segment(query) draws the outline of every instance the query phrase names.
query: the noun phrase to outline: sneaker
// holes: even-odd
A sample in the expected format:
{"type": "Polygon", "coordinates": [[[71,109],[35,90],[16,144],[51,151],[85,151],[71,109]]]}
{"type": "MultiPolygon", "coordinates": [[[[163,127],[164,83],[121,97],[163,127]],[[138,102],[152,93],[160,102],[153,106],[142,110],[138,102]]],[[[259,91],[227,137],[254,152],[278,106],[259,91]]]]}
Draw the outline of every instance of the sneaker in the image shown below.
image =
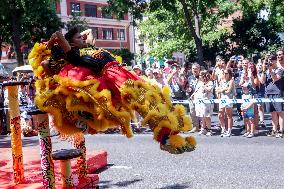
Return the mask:
{"type": "Polygon", "coordinates": [[[197,134],[202,135],[202,134],[205,135],[207,134],[207,130],[203,128],[199,131],[199,133],[197,134]]]}
{"type": "Polygon", "coordinates": [[[225,137],[230,137],[232,135],[231,132],[227,132],[222,136],[225,137]]]}
{"type": "Polygon", "coordinates": [[[283,138],[283,130],[282,132],[280,131],[276,134],[276,138],[283,138]]]}
{"type": "Polygon", "coordinates": [[[209,129],[206,134],[206,136],[212,136],[213,134],[211,129],[209,129]]]}
{"type": "Polygon", "coordinates": [[[252,133],[250,133],[245,137],[250,138],[254,137],[254,134],[252,133]]]}
{"type": "Polygon", "coordinates": [[[262,121],[261,120],[260,125],[262,128],[266,128],[264,121],[262,121]]]}
{"type": "Polygon", "coordinates": [[[268,132],[267,135],[268,136],[272,137],[276,136],[277,132],[277,131],[272,130],[268,132]]]}
{"type": "Polygon", "coordinates": [[[227,134],[226,131],[222,131],[221,133],[221,137],[223,137],[227,134]]]}
{"type": "Polygon", "coordinates": [[[241,136],[246,137],[251,133],[247,132],[245,133],[241,136]]]}

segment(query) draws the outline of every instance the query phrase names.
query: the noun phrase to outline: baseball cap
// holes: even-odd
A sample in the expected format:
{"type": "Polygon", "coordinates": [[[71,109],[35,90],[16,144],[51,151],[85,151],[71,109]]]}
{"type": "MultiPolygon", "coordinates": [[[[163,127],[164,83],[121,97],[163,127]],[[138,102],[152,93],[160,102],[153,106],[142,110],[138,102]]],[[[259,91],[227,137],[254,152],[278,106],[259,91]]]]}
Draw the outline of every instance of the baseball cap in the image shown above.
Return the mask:
{"type": "Polygon", "coordinates": [[[140,66],[136,65],[132,68],[134,69],[132,70],[139,69],[141,70],[140,66]]]}

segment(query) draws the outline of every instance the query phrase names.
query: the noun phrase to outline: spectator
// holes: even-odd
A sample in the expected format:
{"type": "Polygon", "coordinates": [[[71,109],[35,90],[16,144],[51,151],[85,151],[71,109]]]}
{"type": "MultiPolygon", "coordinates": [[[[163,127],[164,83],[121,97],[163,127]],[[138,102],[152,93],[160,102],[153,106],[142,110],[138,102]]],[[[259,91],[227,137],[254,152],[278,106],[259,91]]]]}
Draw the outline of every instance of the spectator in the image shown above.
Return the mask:
{"type": "Polygon", "coordinates": [[[164,77],[162,73],[159,69],[154,69],[153,72],[154,78],[157,84],[160,88],[164,87],[166,84],[164,77]]]}
{"type": "MultiPolygon", "coordinates": [[[[214,69],[213,70],[212,75],[212,79],[215,80],[215,85],[217,88],[220,84],[220,82],[223,78],[223,74],[224,70],[227,66],[225,61],[224,60],[221,56],[217,56],[216,59],[216,64],[214,69]]],[[[217,93],[217,98],[220,98],[220,95],[219,97],[217,93]]]]}
{"type": "MultiPolygon", "coordinates": [[[[250,93],[255,96],[256,94],[256,88],[259,83],[259,80],[258,80],[256,67],[252,62],[247,59],[245,59],[241,62],[243,62],[243,71],[241,75],[240,82],[240,86],[244,85],[248,85],[252,87],[248,88],[251,90],[250,93]]],[[[255,128],[257,131],[258,125],[258,119],[259,121],[257,114],[258,116],[257,106],[256,104],[252,105],[254,106],[255,120],[254,118],[255,124],[253,125],[257,128],[255,128]]]]}
{"type": "Polygon", "coordinates": [[[174,100],[184,100],[186,97],[186,92],[185,92],[183,87],[184,85],[184,81],[182,77],[180,76],[181,68],[176,64],[172,66],[172,72],[167,79],[167,83],[169,86],[171,90],[171,95],[174,100]]]}
{"type": "MultiPolygon", "coordinates": [[[[237,64],[237,68],[234,69],[234,76],[236,91],[236,97],[237,99],[241,99],[242,95],[242,87],[238,84],[240,84],[241,74],[243,70],[242,69],[242,58],[238,60],[237,64]]],[[[236,104],[238,119],[235,121],[241,121],[243,120],[241,108],[241,104],[239,103],[236,104]]],[[[242,57],[241,55],[240,57],[242,57]]]]}
{"type": "MultiPolygon", "coordinates": [[[[277,56],[273,55],[263,63],[263,72],[261,78],[261,82],[265,83],[265,96],[268,98],[276,98],[283,97],[283,93],[284,83],[283,79],[284,77],[284,69],[278,65],[277,64],[277,56]]],[[[266,103],[266,108],[268,112],[271,112],[272,116],[272,124],[273,128],[272,129],[268,134],[268,136],[274,136],[278,138],[282,138],[283,136],[284,124],[284,103],[270,102],[271,103],[266,103]],[[280,130],[278,130],[278,123],[280,127],[280,130]]]]}
{"type": "MultiPolygon", "coordinates": [[[[212,72],[212,78],[214,81],[214,87],[215,85],[214,90],[215,98],[220,99],[220,93],[219,93],[215,90],[219,87],[222,80],[224,76],[224,74],[223,76],[224,70],[227,66],[224,60],[221,56],[218,55],[216,58],[216,63],[215,67],[212,72]]],[[[219,124],[221,123],[217,124],[217,129],[220,129],[221,125],[219,124]]],[[[220,104],[216,104],[216,106],[220,106],[220,104]]],[[[218,117],[220,116],[219,114],[218,117]]]]}
{"type": "Polygon", "coordinates": [[[142,68],[141,70],[140,66],[136,65],[133,67],[133,71],[139,76],[143,75],[142,74],[142,68]]]}
{"type": "Polygon", "coordinates": [[[148,68],[148,69],[145,70],[145,73],[146,77],[150,80],[154,79],[153,71],[152,70],[148,68]]]}
{"type": "MultiPolygon", "coordinates": [[[[219,105],[219,111],[218,116],[221,126],[221,137],[230,137],[233,124],[232,112],[233,108],[233,104],[230,103],[226,101],[227,102],[221,103],[219,105]],[[227,128],[227,132],[225,126],[227,125],[228,129],[227,128]],[[227,119],[225,119],[225,114],[226,116],[227,119]],[[225,122],[227,121],[227,124],[225,122]]],[[[216,88],[217,93],[220,95],[221,99],[231,99],[235,98],[235,86],[233,78],[233,73],[231,69],[225,69],[223,75],[224,75],[222,81],[221,79],[219,87],[216,88]]]]}
{"type": "MultiPolygon", "coordinates": [[[[266,97],[264,96],[265,92],[265,87],[264,82],[261,82],[261,77],[263,72],[262,65],[263,64],[261,59],[259,59],[257,65],[256,64],[257,75],[259,82],[257,86],[256,87],[256,98],[262,98],[266,97]]],[[[264,103],[257,103],[258,111],[259,116],[260,124],[262,127],[265,127],[264,120],[264,103]]]]}
{"type": "MultiPolygon", "coordinates": [[[[195,62],[192,66],[192,74],[188,79],[189,87],[187,89],[188,95],[189,93],[189,97],[194,93],[197,87],[199,77],[200,73],[200,65],[196,63],[195,62]]],[[[199,128],[199,121],[196,115],[195,106],[195,104],[189,98],[190,116],[191,116],[193,128],[192,129],[190,132],[197,132],[199,128]]]]}
{"type": "Polygon", "coordinates": [[[284,68],[284,50],[282,49],[283,50],[278,50],[277,53],[277,61],[278,67],[280,67],[284,68]]]}
{"type": "Polygon", "coordinates": [[[252,101],[248,102],[244,101],[247,99],[253,99],[253,95],[251,94],[250,85],[246,84],[245,83],[242,87],[243,92],[242,97],[243,101],[244,100],[241,106],[241,107],[243,114],[244,122],[246,129],[246,131],[244,135],[243,136],[248,138],[252,138],[254,135],[255,126],[254,125],[254,116],[255,118],[254,109],[254,104],[252,101]]]}
{"type": "MultiPolygon", "coordinates": [[[[201,71],[200,74],[199,80],[198,87],[192,95],[191,98],[193,98],[193,100],[202,99],[213,99],[213,83],[211,79],[211,74],[207,71],[201,71]]],[[[202,125],[199,134],[203,134],[208,136],[212,136],[211,125],[211,116],[213,112],[213,104],[206,104],[203,103],[199,104],[195,104],[196,116],[202,119],[202,125]]]]}

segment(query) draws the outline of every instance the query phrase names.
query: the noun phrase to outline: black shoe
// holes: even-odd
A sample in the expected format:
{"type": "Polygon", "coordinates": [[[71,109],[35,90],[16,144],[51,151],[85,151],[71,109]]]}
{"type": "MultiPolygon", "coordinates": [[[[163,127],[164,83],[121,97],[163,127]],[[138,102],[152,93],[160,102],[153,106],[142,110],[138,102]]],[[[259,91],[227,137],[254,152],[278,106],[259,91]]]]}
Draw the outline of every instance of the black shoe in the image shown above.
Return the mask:
{"type": "Polygon", "coordinates": [[[267,133],[267,136],[274,137],[277,135],[277,131],[271,130],[267,133]]]}
{"type": "Polygon", "coordinates": [[[246,132],[247,131],[243,128],[242,127],[240,134],[240,135],[244,135],[246,132]]]}
{"type": "Polygon", "coordinates": [[[260,121],[260,125],[262,128],[266,128],[264,121],[262,121],[261,123],[260,121]]]}

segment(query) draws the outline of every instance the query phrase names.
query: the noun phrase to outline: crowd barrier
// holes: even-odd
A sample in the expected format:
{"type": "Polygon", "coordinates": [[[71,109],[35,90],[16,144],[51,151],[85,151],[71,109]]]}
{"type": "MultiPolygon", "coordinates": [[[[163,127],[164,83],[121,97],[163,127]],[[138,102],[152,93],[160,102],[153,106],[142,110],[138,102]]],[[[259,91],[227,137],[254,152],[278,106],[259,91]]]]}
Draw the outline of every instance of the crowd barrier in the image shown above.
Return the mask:
{"type": "MultiPolygon", "coordinates": [[[[219,103],[224,104],[232,103],[232,104],[253,102],[256,103],[272,102],[273,103],[283,103],[284,101],[284,97],[282,98],[263,98],[245,99],[201,99],[193,100],[192,102],[195,104],[221,104],[219,103]]],[[[174,104],[188,104],[191,102],[188,100],[175,100],[171,102],[174,104]]],[[[10,108],[6,107],[2,107],[0,110],[7,110],[10,108]]],[[[29,109],[30,107],[26,108],[29,109]]]]}
{"type": "MultiPolygon", "coordinates": [[[[270,102],[275,103],[282,103],[284,102],[284,98],[256,98],[252,99],[198,99],[191,101],[195,104],[225,104],[232,103],[232,104],[253,102],[256,103],[270,102]]],[[[188,104],[190,103],[189,100],[175,100],[171,102],[174,104],[188,104]]]]}

